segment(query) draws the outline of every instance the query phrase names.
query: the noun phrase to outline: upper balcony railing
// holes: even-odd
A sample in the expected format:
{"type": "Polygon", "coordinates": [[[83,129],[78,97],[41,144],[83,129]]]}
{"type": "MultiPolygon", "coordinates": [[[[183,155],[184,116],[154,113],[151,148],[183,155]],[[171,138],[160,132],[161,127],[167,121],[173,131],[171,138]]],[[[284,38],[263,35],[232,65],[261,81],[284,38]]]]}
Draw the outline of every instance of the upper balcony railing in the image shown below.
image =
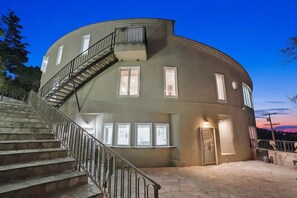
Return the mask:
{"type": "Polygon", "coordinates": [[[97,139],[82,128],[73,121],[47,103],[31,90],[28,98],[28,102],[34,109],[45,121],[50,129],[61,142],[63,146],[68,149],[69,155],[74,157],[77,162],[77,170],[83,169],[93,181],[104,193],[106,198],[113,198],[117,197],[126,198],[140,198],[138,197],[149,198],[151,197],[158,198],[158,192],[161,187],[160,185],[147,176],[141,171],[111,149],[106,146],[97,139]]]}
{"type": "Polygon", "coordinates": [[[120,28],[116,28],[115,32],[116,34],[116,44],[144,44],[146,41],[145,32],[145,28],[143,27],[124,27],[120,28]]]}
{"type": "Polygon", "coordinates": [[[278,140],[274,141],[265,139],[258,139],[257,144],[257,148],[272,150],[278,151],[289,152],[297,152],[297,142],[293,141],[284,141],[278,140]]]}

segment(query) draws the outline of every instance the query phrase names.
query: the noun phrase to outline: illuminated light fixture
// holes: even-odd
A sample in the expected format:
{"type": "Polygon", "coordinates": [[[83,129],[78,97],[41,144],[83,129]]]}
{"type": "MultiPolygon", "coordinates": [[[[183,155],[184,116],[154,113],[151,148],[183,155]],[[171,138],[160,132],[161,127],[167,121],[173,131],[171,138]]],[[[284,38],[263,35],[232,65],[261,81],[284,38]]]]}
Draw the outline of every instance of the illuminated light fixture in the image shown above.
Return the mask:
{"type": "Polygon", "coordinates": [[[204,127],[209,127],[210,123],[208,119],[206,118],[204,118],[204,127]]]}

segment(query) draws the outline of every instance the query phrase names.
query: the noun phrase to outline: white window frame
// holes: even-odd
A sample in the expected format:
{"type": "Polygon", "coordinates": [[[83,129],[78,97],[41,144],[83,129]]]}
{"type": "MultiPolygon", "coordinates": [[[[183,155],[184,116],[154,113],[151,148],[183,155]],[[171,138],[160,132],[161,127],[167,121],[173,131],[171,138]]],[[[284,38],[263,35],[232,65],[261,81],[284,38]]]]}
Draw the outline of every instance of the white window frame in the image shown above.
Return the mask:
{"type": "Polygon", "coordinates": [[[89,48],[90,44],[90,34],[86,34],[88,35],[84,35],[82,36],[81,47],[80,52],[84,54],[82,55],[86,55],[88,54],[88,50],[87,49],[89,48]]]}
{"type": "Polygon", "coordinates": [[[164,98],[178,98],[178,86],[177,71],[177,67],[163,67],[163,71],[164,87],[164,98]],[[175,93],[176,93],[175,95],[171,95],[167,94],[167,75],[166,70],[168,69],[172,69],[174,70],[175,78],[175,93]]]}
{"type": "Polygon", "coordinates": [[[113,145],[114,135],[114,128],[113,123],[103,123],[103,127],[102,132],[103,132],[103,136],[102,140],[104,140],[102,142],[106,145],[113,145]],[[112,130],[111,135],[112,139],[111,137],[112,141],[111,139],[111,144],[106,143],[105,140],[105,134],[106,136],[105,131],[105,126],[111,126],[112,130]]]}
{"type": "Polygon", "coordinates": [[[152,145],[152,141],[153,143],[152,138],[153,140],[152,135],[152,123],[135,123],[135,145],[138,147],[151,147],[152,145]],[[149,145],[139,145],[138,142],[138,126],[141,125],[145,125],[149,126],[150,130],[150,138],[149,142],[150,141],[149,145]]]}
{"type": "Polygon", "coordinates": [[[170,133],[169,124],[167,123],[155,123],[154,126],[154,135],[155,139],[154,137],[155,141],[154,142],[156,147],[169,146],[170,144],[170,133]],[[160,126],[165,126],[166,128],[166,132],[167,132],[166,136],[167,140],[166,138],[167,142],[166,145],[161,145],[157,144],[157,127],[160,126]]]}
{"type": "Polygon", "coordinates": [[[119,70],[119,76],[118,80],[119,78],[118,87],[118,97],[139,97],[140,93],[140,66],[130,66],[128,67],[120,67],[119,70]],[[137,90],[137,94],[135,95],[131,95],[130,92],[130,87],[131,73],[131,69],[137,69],[138,71],[138,79],[137,90]],[[128,70],[128,82],[127,89],[128,87],[127,94],[128,95],[121,95],[120,91],[121,87],[121,71],[124,70],[128,70]]]}
{"type": "Polygon", "coordinates": [[[251,88],[247,85],[247,84],[243,83],[242,84],[243,95],[244,105],[249,107],[253,109],[253,105],[252,92],[251,88]]]}
{"type": "Polygon", "coordinates": [[[224,76],[223,74],[215,73],[216,86],[217,90],[217,96],[218,102],[225,102],[225,103],[227,102],[227,98],[226,89],[224,76]],[[224,89],[223,90],[223,98],[220,98],[221,94],[220,93],[220,88],[224,89]],[[223,84],[222,83],[222,87],[219,87],[219,80],[222,80],[223,84]],[[220,78],[222,79],[219,79],[220,78]]]}
{"type": "Polygon", "coordinates": [[[44,73],[46,73],[47,68],[49,60],[49,56],[43,56],[42,64],[40,70],[44,73]]]}
{"type": "Polygon", "coordinates": [[[117,146],[126,147],[130,147],[131,145],[131,123],[116,123],[116,128],[114,129],[116,129],[115,144],[117,146]],[[129,126],[128,139],[128,145],[122,144],[118,144],[118,135],[119,135],[118,131],[119,133],[118,129],[119,125],[127,125],[129,126]]]}
{"type": "Polygon", "coordinates": [[[63,49],[64,45],[62,45],[58,48],[57,52],[56,61],[56,65],[59,65],[61,62],[63,53],[63,49]]]}

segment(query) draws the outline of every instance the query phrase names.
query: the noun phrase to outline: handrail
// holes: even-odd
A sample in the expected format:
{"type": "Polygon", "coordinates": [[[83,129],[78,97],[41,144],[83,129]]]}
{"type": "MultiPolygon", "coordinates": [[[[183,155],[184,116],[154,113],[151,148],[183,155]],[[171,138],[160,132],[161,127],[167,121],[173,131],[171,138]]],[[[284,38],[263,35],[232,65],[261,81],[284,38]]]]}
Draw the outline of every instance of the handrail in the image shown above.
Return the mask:
{"type": "Polygon", "coordinates": [[[61,83],[67,76],[71,78],[74,71],[80,69],[84,66],[84,64],[102,52],[109,48],[110,48],[110,51],[114,49],[115,44],[126,44],[130,43],[134,44],[141,43],[145,43],[145,28],[140,26],[138,27],[132,27],[116,28],[115,31],[100,40],[78,55],[68,63],[59,71],[48,81],[44,84],[42,88],[39,89],[39,96],[43,97],[50,92],[53,88],[57,88],[61,83]]]}
{"type": "Polygon", "coordinates": [[[35,93],[31,91],[28,98],[28,102],[44,120],[50,129],[61,142],[64,147],[68,149],[69,155],[74,157],[77,162],[77,170],[83,169],[100,189],[104,192],[106,197],[110,198],[115,197],[143,197],[147,198],[151,197],[158,198],[158,192],[161,187],[160,185],[147,176],[128,161],[106,146],[97,139],[82,128],[77,124],[62,113],[47,103],[35,93]]]}
{"type": "Polygon", "coordinates": [[[297,141],[290,141],[274,140],[276,141],[265,139],[258,139],[257,142],[257,148],[272,150],[282,151],[287,152],[297,152],[297,141]]]}
{"type": "Polygon", "coordinates": [[[39,91],[39,95],[42,97],[46,95],[53,87],[55,87],[60,84],[62,80],[64,80],[67,76],[71,77],[70,73],[72,75],[74,71],[80,67],[82,67],[85,63],[93,58],[105,50],[111,47],[111,51],[114,46],[115,41],[115,32],[112,32],[112,33],[108,35],[91,46],[89,48],[78,55],[68,63],[58,72],[48,81],[47,81],[39,91]]]}

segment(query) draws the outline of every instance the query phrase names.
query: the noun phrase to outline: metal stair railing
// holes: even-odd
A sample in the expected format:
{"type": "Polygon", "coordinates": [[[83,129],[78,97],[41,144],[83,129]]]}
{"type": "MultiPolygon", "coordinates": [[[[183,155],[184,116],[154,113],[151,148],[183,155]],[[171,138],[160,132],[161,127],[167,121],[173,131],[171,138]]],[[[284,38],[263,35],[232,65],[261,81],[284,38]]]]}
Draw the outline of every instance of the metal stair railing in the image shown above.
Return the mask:
{"type": "Polygon", "coordinates": [[[112,32],[112,33],[100,40],[96,43],[81,53],[73,59],[67,64],[48,81],[44,84],[44,86],[39,90],[39,94],[42,98],[43,97],[51,91],[51,90],[58,89],[59,85],[61,85],[63,80],[67,77],[68,77],[70,81],[73,74],[76,70],[84,69],[82,68],[84,67],[86,63],[94,58],[98,55],[106,50],[109,52],[113,50],[115,42],[115,32],[112,32]]]}
{"type": "Polygon", "coordinates": [[[64,147],[68,149],[69,156],[73,156],[77,162],[77,170],[84,170],[98,187],[102,190],[107,198],[119,197],[123,198],[138,197],[150,198],[151,197],[158,198],[159,189],[162,187],[126,160],[111,149],[106,146],[97,139],[82,128],[69,118],[47,103],[35,93],[31,91],[28,98],[28,102],[45,121],[50,129],[61,142],[64,147]]]}
{"type": "Polygon", "coordinates": [[[67,64],[48,81],[44,85],[39,91],[39,95],[42,97],[46,96],[51,90],[58,90],[60,85],[61,87],[65,82],[61,83],[68,77],[69,82],[73,78],[74,72],[82,70],[86,63],[94,58],[99,54],[107,50],[110,52],[114,49],[115,44],[142,44],[146,43],[145,28],[141,26],[138,27],[130,27],[116,28],[115,31],[105,37],[81,53],[73,59],[67,64]]]}

